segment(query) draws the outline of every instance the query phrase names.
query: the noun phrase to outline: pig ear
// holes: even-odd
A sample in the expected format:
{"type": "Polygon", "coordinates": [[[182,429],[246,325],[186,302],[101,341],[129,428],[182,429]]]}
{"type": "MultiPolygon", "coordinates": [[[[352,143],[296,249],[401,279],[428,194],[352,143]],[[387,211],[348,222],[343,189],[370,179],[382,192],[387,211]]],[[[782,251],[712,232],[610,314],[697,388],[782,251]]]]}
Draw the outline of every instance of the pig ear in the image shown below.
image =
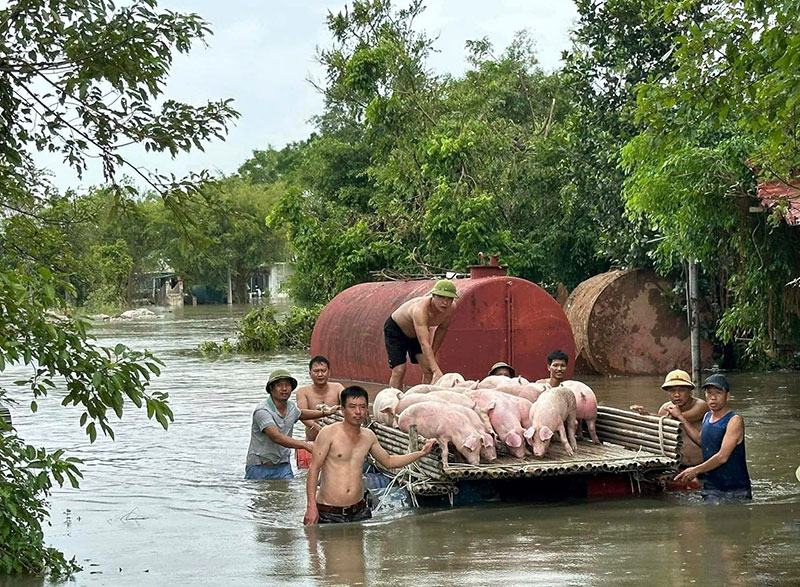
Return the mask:
{"type": "Polygon", "coordinates": [[[549,439],[553,436],[553,432],[549,427],[545,426],[542,426],[539,432],[541,440],[545,441],[549,439]]]}
{"type": "Polygon", "coordinates": [[[535,426],[532,426],[525,430],[524,434],[523,434],[525,438],[530,440],[534,437],[536,430],[535,426]]]}
{"type": "Polygon", "coordinates": [[[494,441],[492,437],[488,434],[484,432],[481,433],[482,445],[485,447],[489,447],[494,445],[494,441]]]}
{"type": "Polygon", "coordinates": [[[477,440],[478,442],[477,436],[473,434],[468,437],[467,438],[464,443],[465,447],[472,451],[476,450],[478,447],[477,440]]]}
{"type": "Polygon", "coordinates": [[[487,414],[491,411],[495,409],[496,405],[496,401],[492,401],[487,405],[486,410],[487,414]]]}
{"type": "Polygon", "coordinates": [[[379,411],[382,413],[385,414],[391,413],[394,414],[394,406],[388,406],[379,411]]]}
{"type": "Polygon", "coordinates": [[[505,442],[509,447],[516,448],[522,446],[522,439],[519,434],[514,433],[510,433],[507,437],[505,442]]]}

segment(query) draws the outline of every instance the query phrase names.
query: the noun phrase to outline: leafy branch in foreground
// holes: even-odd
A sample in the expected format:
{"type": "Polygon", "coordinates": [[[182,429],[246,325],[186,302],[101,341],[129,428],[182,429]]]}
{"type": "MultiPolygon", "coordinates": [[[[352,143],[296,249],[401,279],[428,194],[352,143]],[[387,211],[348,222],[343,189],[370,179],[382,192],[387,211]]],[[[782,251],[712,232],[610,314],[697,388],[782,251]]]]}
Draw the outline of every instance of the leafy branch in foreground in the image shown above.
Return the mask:
{"type": "MultiPolygon", "coordinates": [[[[111,415],[121,418],[127,401],[138,407],[146,406],[148,417],[154,418],[166,429],[173,416],[167,403],[168,395],[162,392],[148,393],[147,388],[152,374],[159,375],[161,362],[148,352],[133,351],[120,343],[111,349],[96,345],[86,330],[87,323],[79,319],[53,314],[51,308],[67,309],[56,290],[70,286],[53,277],[49,269],[42,267],[32,275],[26,275],[19,270],[0,271],[0,321],[4,326],[0,338],[0,372],[15,364],[29,365],[33,372],[29,378],[16,381],[17,386],[27,388],[32,397],[30,409],[35,412],[38,408],[37,400],[55,388],[58,380],[63,381],[67,391],[60,403],[83,408],[79,421],[92,443],[96,439],[98,428],[107,436],[115,437],[108,420],[111,415]]],[[[42,523],[47,517],[45,500],[54,481],[62,485],[66,479],[76,488],[81,475],[75,458],[63,458],[63,449],[52,452],[26,445],[9,426],[4,424],[0,445],[0,495],[4,504],[0,515],[0,573],[24,573],[41,574],[48,570],[57,575],[78,570],[77,565],[43,543],[42,523]]],[[[0,402],[4,401],[5,391],[0,388],[0,402]]]]}

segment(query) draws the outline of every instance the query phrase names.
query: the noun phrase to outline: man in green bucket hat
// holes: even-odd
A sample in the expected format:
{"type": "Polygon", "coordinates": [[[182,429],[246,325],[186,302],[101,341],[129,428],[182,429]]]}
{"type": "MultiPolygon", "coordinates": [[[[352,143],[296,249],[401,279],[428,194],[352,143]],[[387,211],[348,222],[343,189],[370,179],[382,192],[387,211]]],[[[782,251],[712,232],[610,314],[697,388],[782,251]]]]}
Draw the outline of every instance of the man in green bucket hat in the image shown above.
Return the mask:
{"type": "Polygon", "coordinates": [[[250,479],[277,479],[294,477],[289,461],[291,448],[301,448],[313,453],[313,442],[292,438],[292,430],[297,421],[315,419],[330,415],[339,410],[339,406],[318,410],[299,409],[295,402],[289,399],[292,392],[297,386],[297,381],[286,369],[277,369],[271,373],[266,384],[267,398],[254,409],[252,420],[251,435],[246,464],[245,478],[250,479]]]}
{"type": "Polygon", "coordinates": [[[434,356],[443,342],[456,308],[457,289],[453,282],[444,278],[436,282],[434,286],[426,295],[413,298],[405,302],[388,317],[384,325],[385,345],[391,370],[390,387],[403,390],[403,382],[406,371],[406,358],[409,357],[412,363],[419,364],[423,374],[423,383],[429,383],[440,378],[443,374],[434,356]],[[434,326],[436,330],[432,336],[431,331],[434,326]]]}

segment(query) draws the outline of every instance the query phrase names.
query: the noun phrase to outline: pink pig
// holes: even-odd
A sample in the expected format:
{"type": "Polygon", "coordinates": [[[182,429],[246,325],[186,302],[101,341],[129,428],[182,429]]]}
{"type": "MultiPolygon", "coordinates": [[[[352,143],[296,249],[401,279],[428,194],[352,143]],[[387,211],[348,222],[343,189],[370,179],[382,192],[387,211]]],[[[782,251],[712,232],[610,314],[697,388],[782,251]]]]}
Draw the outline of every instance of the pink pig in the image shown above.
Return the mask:
{"type": "Polygon", "coordinates": [[[475,400],[478,406],[487,410],[493,428],[510,453],[517,458],[525,458],[525,450],[523,438],[524,430],[521,425],[517,407],[514,401],[501,392],[486,389],[473,391],[468,395],[475,400]]]}
{"type": "Polygon", "coordinates": [[[462,385],[465,381],[464,377],[458,373],[446,373],[441,377],[434,382],[431,383],[440,388],[449,388],[458,386],[462,385]]]}
{"type": "Polygon", "coordinates": [[[573,380],[565,380],[561,385],[571,390],[575,396],[576,402],[578,425],[578,432],[583,439],[582,426],[579,425],[582,420],[586,423],[592,442],[596,444],[602,444],[597,435],[595,426],[597,417],[597,402],[596,397],[592,389],[587,385],[581,382],[573,380]]]}
{"type": "Polygon", "coordinates": [[[469,464],[476,465],[480,462],[480,450],[482,439],[480,432],[472,425],[469,418],[460,411],[451,409],[448,404],[434,401],[416,403],[402,411],[398,421],[399,428],[404,432],[408,432],[411,425],[416,425],[418,433],[426,438],[436,438],[442,450],[442,457],[443,465],[447,466],[448,448],[448,443],[452,443],[457,451],[463,455],[469,464]]]}
{"type": "Polygon", "coordinates": [[[562,387],[558,387],[544,391],[532,406],[530,412],[530,426],[523,434],[533,450],[534,456],[543,457],[547,451],[554,432],[558,432],[562,441],[564,448],[568,455],[572,456],[577,446],[575,438],[575,431],[577,426],[575,397],[569,389],[562,387]]]}
{"type": "Polygon", "coordinates": [[[373,409],[374,421],[391,426],[393,423],[394,417],[390,408],[394,408],[403,394],[400,390],[393,388],[385,388],[377,394],[373,403],[373,409]]]}
{"type": "Polygon", "coordinates": [[[503,385],[497,386],[496,390],[515,396],[524,398],[533,403],[537,400],[544,388],[540,388],[534,385],[536,384],[527,385],[505,384],[507,385],[503,385]]]}
{"type": "Polygon", "coordinates": [[[510,394],[508,394],[508,398],[516,405],[518,414],[520,418],[520,423],[523,428],[528,428],[530,425],[530,409],[533,403],[533,402],[525,398],[510,394]]]}
{"type": "Polygon", "coordinates": [[[408,394],[425,394],[431,391],[442,389],[434,385],[428,384],[420,384],[412,387],[408,389],[405,393],[408,394]]]}

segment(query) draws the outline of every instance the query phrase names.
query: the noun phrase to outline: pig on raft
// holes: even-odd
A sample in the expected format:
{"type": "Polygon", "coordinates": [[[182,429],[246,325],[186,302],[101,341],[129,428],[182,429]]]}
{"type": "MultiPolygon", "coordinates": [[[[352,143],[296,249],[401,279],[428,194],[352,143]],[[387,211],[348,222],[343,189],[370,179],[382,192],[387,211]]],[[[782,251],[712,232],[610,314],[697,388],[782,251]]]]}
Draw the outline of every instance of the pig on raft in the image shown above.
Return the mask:
{"type": "Polygon", "coordinates": [[[558,434],[568,454],[573,455],[580,421],[585,421],[592,441],[599,444],[595,428],[597,401],[592,389],[578,381],[566,381],[555,391],[521,377],[490,376],[480,381],[466,381],[459,373],[448,373],[434,383],[414,386],[404,393],[398,389],[388,388],[379,392],[374,401],[374,420],[383,424],[398,427],[407,433],[412,424],[423,437],[436,438],[442,447],[443,461],[447,463],[448,443],[471,464],[495,461],[498,448],[521,460],[529,454],[526,443],[537,458],[546,455],[553,434],[558,434]]]}

